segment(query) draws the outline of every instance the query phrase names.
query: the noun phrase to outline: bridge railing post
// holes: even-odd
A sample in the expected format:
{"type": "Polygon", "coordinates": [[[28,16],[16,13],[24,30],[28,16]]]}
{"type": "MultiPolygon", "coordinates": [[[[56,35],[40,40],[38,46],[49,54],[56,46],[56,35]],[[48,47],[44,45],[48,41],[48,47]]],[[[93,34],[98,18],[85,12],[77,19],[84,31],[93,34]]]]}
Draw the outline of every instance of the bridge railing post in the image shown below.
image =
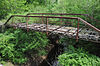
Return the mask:
{"type": "Polygon", "coordinates": [[[46,18],[46,33],[48,36],[48,18],[46,18]]]}
{"type": "Polygon", "coordinates": [[[14,22],[14,17],[12,17],[12,25],[14,22]]]}
{"type": "MultiPolygon", "coordinates": [[[[12,17],[11,25],[12,24],[14,24],[15,20],[14,22],[14,17],[12,17]]],[[[15,29],[16,29],[16,26],[12,27],[15,29]]]]}
{"type": "Polygon", "coordinates": [[[61,26],[62,24],[62,14],[61,16],[61,26]]]}
{"type": "Polygon", "coordinates": [[[44,21],[43,23],[44,19],[42,14],[42,24],[44,24],[44,21]]]}
{"type": "Polygon", "coordinates": [[[28,24],[29,18],[30,17],[26,17],[26,24],[27,32],[29,32],[28,24]]]}
{"type": "Polygon", "coordinates": [[[77,29],[76,38],[76,42],[78,42],[79,36],[79,20],[80,22],[79,18],[77,24],[77,29]]]}

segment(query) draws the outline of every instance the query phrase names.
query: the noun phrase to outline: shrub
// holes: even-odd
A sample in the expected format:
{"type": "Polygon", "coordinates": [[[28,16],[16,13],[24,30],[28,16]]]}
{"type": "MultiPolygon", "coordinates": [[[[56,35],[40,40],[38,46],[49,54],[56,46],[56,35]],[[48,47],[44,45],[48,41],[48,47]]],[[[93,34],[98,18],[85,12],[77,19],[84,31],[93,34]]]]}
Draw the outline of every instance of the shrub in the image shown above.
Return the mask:
{"type": "MultiPolygon", "coordinates": [[[[0,36],[0,49],[1,59],[3,60],[7,60],[11,61],[15,63],[25,63],[27,61],[27,57],[26,57],[25,53],[30,52],[36,50],[37,52],[37,56],[39,52],[41,52],[44,47],[48,44],[48,40],[45,34],[44,34],[37,32],[24,32],[23,30],[17,29],[19,30],[10,29],[4,33],[1,33],[0,36]]],[[[45,52],[43,49],[44,53],[45,53],[45,52]]],[[[43,56],[43,53],[42,54],[43,56]]]]}
{"type": "Polygon", "coordinates": [[[86,52],[85,52],[81,49],[77,49],[77,50],[72,47],[71,48],[73,49],[71,49],[66,53],[63,54],[58,57],[59,59],[59,64],[63,65],[64,66],[99,66],[100,64],[100,58],[94,55],[89,54],[86,52]]]}

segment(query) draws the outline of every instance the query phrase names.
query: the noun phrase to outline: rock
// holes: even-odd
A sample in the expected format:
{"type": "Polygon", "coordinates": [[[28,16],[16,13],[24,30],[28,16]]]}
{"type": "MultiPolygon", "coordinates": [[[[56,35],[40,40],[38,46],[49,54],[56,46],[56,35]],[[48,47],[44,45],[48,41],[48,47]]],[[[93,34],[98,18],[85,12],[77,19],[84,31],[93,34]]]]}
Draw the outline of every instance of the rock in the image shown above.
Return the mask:
{"type": "Polygon", "coordinates": [[[3,66],[1,63],[0,66],[3,66]]]}
{"type": "Polygon", "coordinates": [[[4,66],[15,66],[10,62],[6,62],[8,63],[4,64],[4,66]]]}

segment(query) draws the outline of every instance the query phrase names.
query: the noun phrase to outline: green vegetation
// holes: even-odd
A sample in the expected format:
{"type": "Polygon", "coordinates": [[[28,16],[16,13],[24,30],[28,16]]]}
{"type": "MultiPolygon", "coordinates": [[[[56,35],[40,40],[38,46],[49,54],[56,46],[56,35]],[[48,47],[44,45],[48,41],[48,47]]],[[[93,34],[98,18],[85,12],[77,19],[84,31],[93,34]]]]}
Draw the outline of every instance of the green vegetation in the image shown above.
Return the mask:
{"type": "MultiPolygon", "coordinates": [[[[82,1],[84,0],[70,0],[72,1],[66,0],[1,0],[0,3],[0,19],[5,18],[6,18],[7,15],[7,19],[10,15],[15,14],[22,14],[22,15],[26,14],[30,12],[35,13],[77,13],[84,14],[88,14],[96,19],[98,19],[99,21],[100,17],[98,14],[100,14],[99,12],[100,10],[100,3],[99,5],[100,1],[98,0],[88,0],[90,1],[86,0],[82,1]]],[[[85,19],[88,19],[88,22],[89,22],[99,28],[100,28],[100,25],[96,25],[99,24],[100,24],[100,22],[94,22],[93,19],[89,19],[87,17],[79,16],[85,19]]]]}
{"type": "MultiPolygon", "coordinates": [[[[17,14],[22,15],[26,15],[26,14],[31,12],[34,13],[73,13],[88,14],[96,19],[100,20],[100,0],[0,0],[0,22],[6,22],[3,20],[6,20],[11,15],[17,14]]],[[[46,55],[47,54],[44,48],[48,45],[48,40],[45,34],[38,32],[27,32],[23,30],[17,29],[18,30],[13,29],[9,29],[5,32],[0,34],[0,63],[4,63],[2,62],[1,61],[9,61],[15,63],[21,64],[26,62],[28,60],[27,56],[26,56],[28,52],[30,52],[35,51],[38,56],[42,55],[46,55]]],[[[76,44],[75,40],[70,39],[66,39],[66,37],[62,39],[60,39],[60,43],[64,43],[65,39],[66,40],[68,41],[65,43],[75,46],[75,48],[71,47],[70,46],[68,50],[65,50],[65,53],[59,56],[59,61],[61,65],[66,66],[66,65],[73,66],[79,65],[80,66],[95,66],[100,65],[100,58],[94,55],[88,54],[91,53],[98,55],[97,50],[100,54],[100,49],[97,49],[100,47],[94,46],[94,43],[90,42],[86,42],[80,41],[79,44],[76,45],[76,44]],[[84,50],[80,50],[79,48],[81,48],[86,49],[84,50]],[[86,52],[85,51],[88,51],[90,53],[88,53],[86,52]],[[80,47],[78,48],[76,47],[80,47]]],[[[94,20],[86,18],[87,17],[81,16],[80,17],[86,20],[90,23],[94,25],[96,27],[100,28],[100,22],[95,22],[94,20]]],[[[26,19],[24,18],[20,18],[17,20],[15,17],[14,21],[15,21],[21,20],[21,22],[26,22],[26,19]]],[[[40,19],[30,18],[30,23],[34,21],[38,20],[40,19]]],[[[77,16],[70,16],[73,17],[79,17],[77,16]]],[[[59,25],[59,23],[54,23],[57,24],[59,25]]],[[[74,24],[75,26],[77,25],[75,24],[74,24]]]]}
{"type": "MultiPolygon", "coordinates": [[[[99,13],[100,15],[100,3],[99,5],[100,1],[98,0],[83,0],[85,1],[81,0],[70,0],[72,1],[66,0],[1,0],[0,3],[0,19],[7,18],[11,15],[16,14],[20,14],[24,15],[31,12],[34,13],[77,13],[84,14],[88,14],[96,19],[100,20],[98,19],[100,19],[99,13]]],[[[99,28],[100,28],[100,25],[96,25],[99,24],[100,24],[100,22],[96,22],[92,19],[89,18],[89,20],[87,17],[79,16],[80,18],[81,17],[85,19],[86,20],[88,19],[88,23],[89,22],[95,26],[99,28]]],[[[76,16],[73,17],[79,17],[77,16],[76,16]]]]}
{"type": "Polygon", "coordinates": [[[69,47],[66,53],[63,54],[58,57],[59,59],[59,64],[61,64],[63,66],[99,66],[100,64],[100,58],[94,55],[92,55],[88,53],[84,52],[84,50],[82,49],[76,49],[72,46],[69,46],[69,47]]]}
{"type": "Polygon", "coordinates": [[[74,42],[77,40],[73,39],[70,39],[66,37],[64,37],[60,39],[59,43],[64,45],[65,46],[64,53],[59,56],[58,58],[59,64],[57,65],[68,66],[99,66],[100,64],[100,57],[97,56],[100,56],[99,54],[100,52],[99,53],[100,48],[99,50],[100,45],[92,42],[82,41],[81,40],[78,42],[74,42]]]}
{"type": "Polygon", "coordinates": [[[99,15],[97,14],[99,14],[99,10],[100,12],[99,7],[100,9],[99,4],[100,6],[99,1],[100,0],[88,0],[90,1],[84,0],[85,1],[81,0],[75,0],[77,1],[73,0],[69,1],[70,0],[52,0],[54,1],[50,0],[3,0],[3,1],[1,0],[0,3],[0,7],[1,5],[0,10],[1,10],[0,12],[0,16],[5,17],[5,14],[6,15],[10,13],[11,14],[15,14],[19,13],[19,14],[27,12],[36,12],[34,13],[38,12],[36,13],[42,12],[40,13],[44,12],[47,13],[45,12],[54,13],[75,13],[88,14],[89,14],[96,17],[94,18],[98,18],[98,19],[100,18],[99,15]],[[2,16],[3,14],[4,16],[2,16]],[[94,15],[98,15],[96,16],[94,15]]]}
{"type": "MultiPolygon", "coordinates": [[[[26,54],[25,53],[33,51],[36,51],[37,53],[37,55],[42,55],[46,54],[46,51],[44,49],[46,45],[47,47],[48,41],[48,40],[45,34],[44,34],[37,32],[26,32],[22,30],[18,29],[17,30],[11,29],[7,30],[5,33],[1,33],[0,36],[0,54],[1,60],[0,61],[4,61],[2,60],[8,61],[8,60],[13,62],[14,63],[25,63],[27,60],[26,54]]],[[[34,56],[34,53],[33,54],[34,56]]]]}

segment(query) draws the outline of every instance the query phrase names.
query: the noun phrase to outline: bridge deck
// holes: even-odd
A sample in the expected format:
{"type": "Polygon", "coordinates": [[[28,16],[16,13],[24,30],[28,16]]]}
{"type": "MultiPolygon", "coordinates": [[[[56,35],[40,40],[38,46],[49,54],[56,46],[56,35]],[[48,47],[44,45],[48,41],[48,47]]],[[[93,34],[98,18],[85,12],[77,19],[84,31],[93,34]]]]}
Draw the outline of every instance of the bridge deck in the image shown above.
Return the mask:
{"type": "MultiPolygon", "coordinates": [[[[77,34],[76,35],[77,31],[76,33],[77,29],[78,28],[70,27],[61,26],[53,25],[39,24],[34,23],[32,24],[26,25],[26,23],[19,23],[15,24],[11,24],[7,26],[13,27],[25,29],[33,30],[43,32],[47,32],[56,34],[60,34],[68,36],[70,38],[75,38],[77,34]]],[[[79,30],[81,30],[79,33],[78,37],[80,38],[78,39],[83,39],[84,40],[96,42],[100,43],[100,34],[94,31],[92,31],[86,28],[82,29],[83,30],[79,29],[79,30]]]]}

